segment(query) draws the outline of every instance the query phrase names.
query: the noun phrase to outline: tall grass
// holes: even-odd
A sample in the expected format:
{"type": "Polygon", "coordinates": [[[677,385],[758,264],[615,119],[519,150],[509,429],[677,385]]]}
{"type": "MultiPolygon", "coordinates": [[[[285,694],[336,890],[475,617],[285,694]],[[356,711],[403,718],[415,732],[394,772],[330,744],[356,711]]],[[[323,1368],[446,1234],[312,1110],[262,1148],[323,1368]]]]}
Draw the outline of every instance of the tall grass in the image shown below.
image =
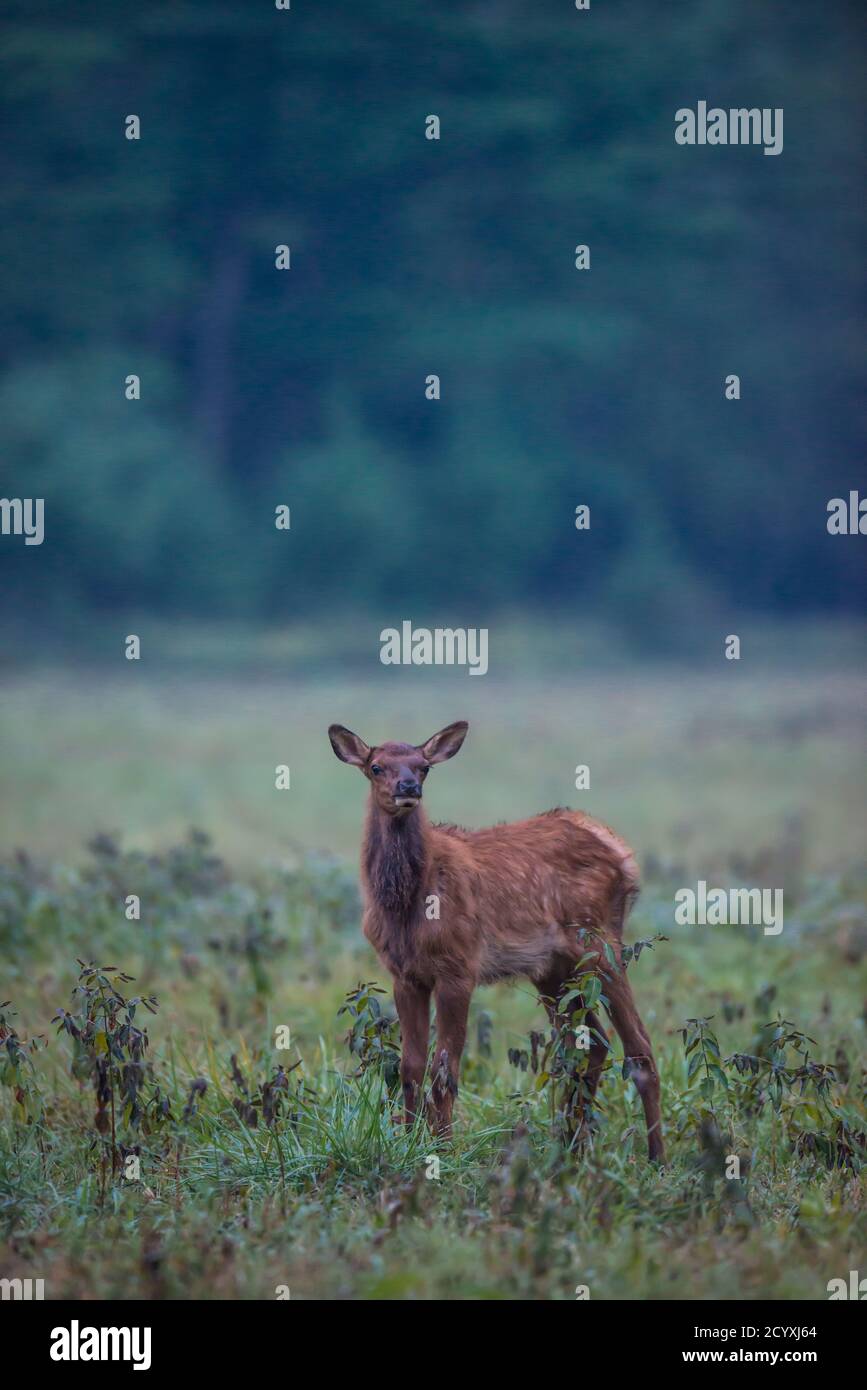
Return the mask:
{"type": "Polygon", "coordinates": [[[631,927],[632,939],[667,936],[628,967],[659,1056],[669,1160],[662,1170],[645,1163],[641,1106],[617,1054],[608,1061],[591,1138],[580,1154],[557,1137],[557,1104],[527,1036],[546,1027],[529,986],[482,990],[474,1002],[453,1143],[435,1140],[422,1122],[401,1124],[394,1062],[397,1031],[388,994],[369,988],[378,970],[359,936],[354,872],[319,855],[237,876],[199,833],[159,855],[130,851],[102,836],[76,869],[17,856],[0,868],[0,945],[4,962],[0,1032],[0,1276],[46,1278],[47,1296],[271,1298],[288,1285],[293,1297],[571,1298],[584,1285],[593,1297],[824,1297],[827,1280],[859,1267],[867,1224],[862,1186],[865,1136],[865,883],[854,870],[817,875],[801,863],[786,918],[785,951],[745,928],[673,928],[671,866],[654,865],[631,927]],[[123,904],[133,882],[142,902],[141,920],[127,920],[123,904]],[[289,1046],[277,1050],[277,1028],[290,1029],[289,1046]],[[725,1176],[734,1156],[741,1177],[725,1176]]]}

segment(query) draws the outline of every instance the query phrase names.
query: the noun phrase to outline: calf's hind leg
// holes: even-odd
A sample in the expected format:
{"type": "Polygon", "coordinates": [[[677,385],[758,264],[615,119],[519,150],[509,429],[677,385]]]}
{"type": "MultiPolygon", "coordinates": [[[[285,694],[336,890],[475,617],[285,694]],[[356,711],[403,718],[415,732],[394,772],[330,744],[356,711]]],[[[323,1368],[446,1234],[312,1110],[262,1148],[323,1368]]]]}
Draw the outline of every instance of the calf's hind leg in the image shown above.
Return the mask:
{"type": "Polygon", "coordinates": [[[649,1159],[664,1163],[665,1157],[661,1123],[659,1078],[649,1036],[636,1007],[630,983],[622,966],[613,968],[606,963],[603,967],[603,991],[609,1002],[609,1010],[613,1024],[623,1044],[625,1060],[631,1064],[631,1076],[642,1101],[647,1126],[649,1159]]]}

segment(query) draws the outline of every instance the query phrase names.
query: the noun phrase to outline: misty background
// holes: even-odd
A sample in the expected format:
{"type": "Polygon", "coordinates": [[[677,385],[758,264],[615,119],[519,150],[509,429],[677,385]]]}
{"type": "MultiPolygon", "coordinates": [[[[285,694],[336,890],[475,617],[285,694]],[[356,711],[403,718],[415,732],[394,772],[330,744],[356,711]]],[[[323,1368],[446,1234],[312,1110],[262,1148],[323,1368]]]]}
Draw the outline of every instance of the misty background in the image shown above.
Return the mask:
{"type": "Polygon", "coordinates": [[[0,496],[45,498],[45,543],[0,536],[0,844],[67,862],[104,831],[146,848],[176,844],[196,825],[230,858],[255,862],[299,848],[356,857],[365,786],[333,758],[324,729],[337,720],[369,739],[422,739],[457,717],[472,723],[465,751],[431,784],[430,812],[474,826],[576,803],[616,825],[642,856],[710,869],[734,851],[759,874],[765,851],[805,865],[839,865],[864,853],[863,538],[827,534],[827,500],[865,486],[863,460],[863,45],[858,5],[699,0],[668,4],[448,3],[191,3],[53,5],[12,0],[0,21],[0,82],[9,137],[0,146],[0,496]],[[489,672],[381,666],[379,632],[403,623],[489,629],[489,672]],[[676,145],[675,112],[698,103],[784,109],[784,150],[676,145]],[[292,791],[275,791],[276,766],[291,765],[292,791]],[[741,661],[724,660],[729,633],[741,636],[741,661]],[[124,659],[128,633],[141,637],[141,661],[124,659]],[[725,377],[740,375],[741,400],[725,400],[725,377]],[[291,247],[291,270],[275,269],[275,247],[291,247]],[[575,530],[576,506],[590,506],[591,529],[575,530]],[[576,790],[576,766],[591,766],[591,788],[576,790]],[[276,507],[291,508],[291,530],[275,529],[276,507]],[[141,377],[141,400],[124,398],[129,375],[141,377]],[[591,269],[575,269],[575,246],[587,244],[591,269]],[[125,139],[127,116],[140,117],[141,140],[125,139]],[[441,140],[425,139],[427,116],[440,117],[441,140]],[[441,400],[425,399],[430,374],[441,378],[441,400]]]}

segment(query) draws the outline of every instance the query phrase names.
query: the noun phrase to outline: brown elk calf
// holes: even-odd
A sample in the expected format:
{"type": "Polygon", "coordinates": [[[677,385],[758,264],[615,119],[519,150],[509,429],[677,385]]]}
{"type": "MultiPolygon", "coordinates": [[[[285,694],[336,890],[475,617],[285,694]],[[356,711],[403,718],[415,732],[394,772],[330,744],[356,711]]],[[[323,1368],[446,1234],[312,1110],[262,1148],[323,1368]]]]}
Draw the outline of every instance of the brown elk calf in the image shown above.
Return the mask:
{"type": "MultiPolygon", "coordinates": [[[[372,748],[345,727],[333,724],[327,731],[336,757],[361,769],[371,785],[361,863],[365,934],[394,979],[394,995],[402,1033],[401,1073],[407,1122],[415,1117],[426,1069],[431,995],[435,999],[437,1032],[431,1092],[432,1121],[438,1133],[449,1134],[471,996],[478,985],[518,976],[528,977],[545,1001],[554,1025],[563,1024],[556,1005],[575,969],[600,972],[611,1018],[620,1038],[645,1111],[650,1159],[663,1160],[658,1077],[650,1040],[637,1011],[621,958],[623,920],[638,890],[638,869],[630,847],[608,828],[579,812],[557,809],[524,821],[473,831],[429,822],[421,804],[424,779],[431,766],[454,757],[464,740],[469,725],[457,721],[418,746],[390,741],[372,748]],[[439,904],[439,918],[424,910],[434,894],[439,904]],[[618,966],[608,961],[603,944],[608,943],[618,966]]],[[[597,1014],[585,1018],[592,1037],[583,1085],[591,1101],[608,1053],[607,1035],[597,1014]]]]}

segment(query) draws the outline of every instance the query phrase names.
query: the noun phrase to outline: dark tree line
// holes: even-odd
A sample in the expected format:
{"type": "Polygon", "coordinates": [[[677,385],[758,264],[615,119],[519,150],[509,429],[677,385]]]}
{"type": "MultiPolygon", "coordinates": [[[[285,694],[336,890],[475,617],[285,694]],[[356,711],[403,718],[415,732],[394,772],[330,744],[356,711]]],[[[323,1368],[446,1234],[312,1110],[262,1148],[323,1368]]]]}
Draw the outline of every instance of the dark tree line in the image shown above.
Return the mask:
{"type": "Polygon", "coordinates": [[[4,589],[18,603],[290,618],[314,604],[447,604],[576,606],[653,625],[714,604],[778,610],[849,609],[858,601],[859,541],[826,534],[826,501],[865,481],[860,457],[862,159],[857,6],[757,6],[742,0],[594,5],[586,15],[564,3],[299,3],[283,14],[268,2],[156,0],[141,6],[98,0],[76,7],[11,0],[0,31],[7,138],[2,145],[3,328],[0,355],[2,495],[46,498],[45,546],[0,545],[4,589]],[[758,148],[686,149],[674,144],[674,110],[699,100],[785,108],[785,152],[769,159],[758,148]],[[273,529],[277,504],[291,506],[291,535],[273,529]],[[575,532],[577,504],[591,505],[591,531],[575,532]],[[291,246],[291,271],[275,270],[275,245],[291,246]],[[574,269],[576,244],[591,246],[591,270],[574,269]],[[124,399],[128,374],[141,375],[142,400],[124,399]],[[741,400],[724,399],[727,374],[740,374],[741,400]],[[141,140],[124,138],[127,114],[141,117],[141,140]],[[425,116],[441,118],[441,140],[425,140],[425,116]],[[440,376],[441,400],[426,400],[425,379],[440,376]]]}

